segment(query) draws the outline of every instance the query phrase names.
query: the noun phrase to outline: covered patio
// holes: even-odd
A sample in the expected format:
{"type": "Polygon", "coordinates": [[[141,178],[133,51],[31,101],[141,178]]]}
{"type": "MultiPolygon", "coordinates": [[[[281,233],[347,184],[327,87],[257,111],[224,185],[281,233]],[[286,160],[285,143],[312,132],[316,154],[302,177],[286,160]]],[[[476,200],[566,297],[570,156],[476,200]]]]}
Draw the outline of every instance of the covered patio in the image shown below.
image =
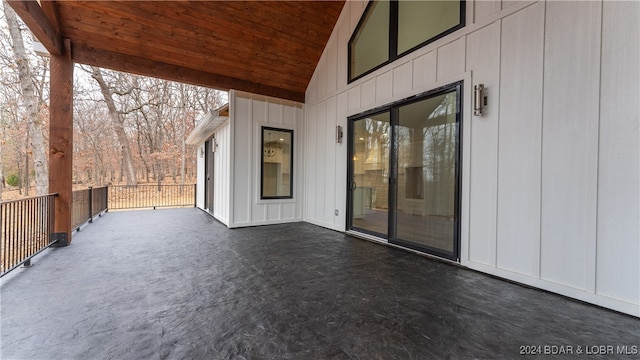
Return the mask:
{"type": "Polygon", "coordinates": [[[638,319],[539,290],[532,289],[401,250],[378,245],[306,223],[283,224],[230,230],[197,208],[109,213],[75,235],[72,247],[51,249],[34,259],[32,268],[20,269],[1,280],[1,359],[374,359],[515,358],[523,354],[550,354],[564,351],[570,359],[591,352],[589,358],[637,357],[640,324],[638,319]]]}
{"type": "MultiPolygon", "coordinates": [[[[393,343],[397,347],[408,338],[422,350],[433,333],[448,334],[439,340],[443,349],[454,349],[460,341],[475,343],[474,337],[495,338],[495,332],[480,326],[488,315],[502,325],[500,351],[542,333],[550,339],[568,339],[546,328],[550,324],[564,332],[582,334],[587,328],[592,340],[624,339],[620,331],[639,337],[637,317],[640,316],[638,82],[638,3],[629,1],[458,1],[450,29],[432,34],[421,33],[422,17],[409,14],[438,14],[437,9],[406,10],[407,18],[400,22],[399,0],[370,29],[386,29],[382,38],[372,33],[374,49],[383,57],[363,74],[352,76],[351,67],[358,58],[369,59],[350,50],[374,3],[369,1],[96,1],[96,2],[9,0],[8,2],[50,54],[49,192],[57,193],[52,237],[59,245],[72,244],[73,85],[74,64],[85,64],[244,94],[229,103],[229,122],[216,139],[226,141],[228,151],[215,152],[227,166],[224,181],[213,181],[226,205],[219,214],[212,214],[231,227],[303,221],[342,232],[358,231],[350,222],[355,215],[352,168],[355,121],[382,110],[391,115],[414,100],[426,99],[444,88],[456,88],[456,121],[461,125],[453,158],[457,159],[456,193],[453,200],[457,228],[449,239],[455,251],[447,255],[461,266],[636,316],[635,322],[616,322],[616,330],[606,328],[601,320],[586,324],[582,322],[603,317],[597,308],[582,307],[579,315],[562,315],[573,303],[534,291],[512,297],[504,283],[448,266],[426,265],[395,250],[371,248],[366,256],[334,259],[327,255],[320,267],[340,261],[344,268],[320,274],[307,273],[314,262],[307,257],[331,249],[333,237],[305,236],[279,248],[262,237],[272,229],[202,230],[196,221],[186,230],[183,223],[152,236],[161,226],[139,226],[120,236],[128,247],[133,239],[145,239],[144,247],[124,251],[107,239],[120,255],[163,248],[148,245],[160,238],[172,246],[167,251],[174,258],[163,261],[136,259],[135,267],[159,261],[157,280],[166,290],[147,289],[150,281],[145,277],[114,275],[113,286],[100,290],[100,294],[135,288],[140,298],[150,302],[148,315],[157,301],[190,292],[182,289],[188,282],[168,279],[167,264],[178,261],[177,269],[195,273],[192,281],[202,287],[202,269],[192,256],[206,256],[208,262],[217,256],[191,245],[185,255],[177,250],[187,242],[218,233],[232,244],[256,252],[260,261],[248,257],[247,264],[256,265],[278,253],[274,265],[289,264],[294,277],[327,280],[327,289],[288,294],[309,279],[278,278],[268,272],[258,278],[260,286],[248,294],[245,282],[232,299],[266,296],[259,289],[276,280],[286,299],[264,297],[285,314],[295,314],[298,304],[317,304],[308,299],[317,291],[321,307],[336,299],[336,319],[352,319],[358,311],[366,311],[361,323],[350,320],[348,326],[327,329],[334,340],[326,349],[379,334],[370,344],[391,349],[392,339],[402,333],[388,312],[398,304],[393,299],[381,300],[393,291],[410,291],[405,299],[413,302],[399,313],[408,317],[401,329],[416,329],[393,343]],[[260,129],[269,127],[296,132],[292,199],[264,199],[260,192],[264,154],[260,129]],[[457,304],[450,311],[455,320],[466,313],[468,323],[443,332],[432,327],[442,323],[452,327],[452,320],[441,313],[439,298],[446,304],[457,304]],[[398,50],[400,24],[407,25],[406,38],[424,41],[404,53],[398,50]],[[372,284],[366,306],[346,296],[354,289],[372,284]],[[371,265],[356,279],[356,287],[346,281],[362,260],[371,265]],[[342,293],[332,284],[346,282],[342,293]],[[512,311],[515,317],[501,320],[512,311]]],[[[394,156],[410,150],[391,147],[380,179],[394,185],[388,188],[387,232],[372,230],[383,243],[399,239],[393,201],[401,183],[394,156]]],[[[92,267],[75,268],[67,263],[51,276],[68,291],[42,301],[70,305],[77,297],[73,286],[67,286],[92,267]]],[[[291,344],[310,342],[295,338],[304,334],[290,321],[275,335],[267,325],[263,332],[277,337],[290,327],[295,334],[291,344]]],[[[304,348],[292,345],[264,352],[281,357],[304,348]]],[[[281,225],[285,234],[303,232],[309,225],[281,225]]],[[[256,332],[234,334],[234,344],[256,338],[256,332]]],[[[70,249],[70,259],[100,263],[74,254],[79,249],[70,249]]],[[[210,291],[224,294],[215,280],[207,287],[210,291]]],[[[401,119],[394,115],[390,121],[393,134],[401,119]]],[[[196,338],[190,331],[177,344],[196,338]]],[[[224,280],[236,273],[223,267],[224,280]]],[[[102,282],[113,269],[98,272],[102,282]]],[[[206,241],[218,253],[224,246],[206,241]]],[[[247,353],[261,348],[244,346],[247,353]]],[[[214,316],[206,321],[224,323],[214,316]]],[[[404,2],[425,5],[436,2],[404,2]]],[[[108,257],[110,265],[120,257],[108,257]]],[[[332,325],[333,319],[318,319],[332,325]]]]}

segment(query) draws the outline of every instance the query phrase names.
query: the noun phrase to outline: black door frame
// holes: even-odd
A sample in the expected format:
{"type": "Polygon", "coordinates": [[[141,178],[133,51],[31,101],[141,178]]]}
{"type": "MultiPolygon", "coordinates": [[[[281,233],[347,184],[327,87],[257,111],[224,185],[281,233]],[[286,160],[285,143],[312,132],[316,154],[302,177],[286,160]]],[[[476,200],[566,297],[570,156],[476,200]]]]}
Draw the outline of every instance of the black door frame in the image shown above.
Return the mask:
{"type": "MultiPolygon", "coordinates": [[[[354,127],[355,121],[368,117],[391,111],[391,105],[385,105],[385,106],[377,108],[355,115],[348,117],[347,130],[347,150],[348,154],[347,165],[347,219],[346,230],[354,230],[358,232],[386,239],[388,239],[388,234],[384,234],[361,228],[354,227],[353,222],[353,190],[355,190],[355,180],[354,182],[353,177],[354,137],[354,127]]],[[[391,137],[390,144],[392,144],[393,138],[393,131],[391,131],[391,137]]],[[[389,225],[392,218],[388,215],[389,225]]],[[[392,122],[390,121],[389,125],[392,126],[392,122]]],[[[390,195],[388,201],[391,201],[390,195]]]]}
{"type": "Polygon", "coordinates": [[[389,243],[431,254],[440,257],[459,262],[460,258],[461,224],[460,220],[461,210],[461,194],[462,178],[461,174],[462,150],[462,139],[463,123],[462,119],[463,99],[463,80],[456,82],[364,112],[348,117],[347,154],[347,213],[346,230],[358,232],[386,239],[389,243]],[[453,253],[449,253],[436,248],[401,240],[396,238],[397,186],[398,170],[396,164],[398,155],[396,151],[390,151],[389,166],[388,223],[388,234],[382,234],[358,228],[353,226],[353,184],[354,170],[353,166],[354,148],[354,125],[356,121],[374,115],[389,112],[391,132],[390,137],[390,149],[396,149],[396,130],[399,120],[399,107],[451,92],[456,90],[456,101],[457,105],[456,114],[456,139],[455,188],[454,211],[455,215],[454,226],[453,253]]]}

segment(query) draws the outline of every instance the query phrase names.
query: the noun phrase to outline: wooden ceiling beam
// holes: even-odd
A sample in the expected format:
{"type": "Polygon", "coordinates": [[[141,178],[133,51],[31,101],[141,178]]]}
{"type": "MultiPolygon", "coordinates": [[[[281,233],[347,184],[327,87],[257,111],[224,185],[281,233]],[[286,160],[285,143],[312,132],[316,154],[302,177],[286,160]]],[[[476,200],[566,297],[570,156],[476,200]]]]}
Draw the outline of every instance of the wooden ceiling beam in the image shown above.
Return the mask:
{"type": "Polygon", "coordinates": [[[43,9],[36,0],[7,0],[7,2],[16,12],[22,19],[34,35],[52,55],[61,56],[64,52],[61,33],[51,21],[43,9]]]}
{"type": "MultiPolygon", "coordinates": [[[[73,39],[84,39],[80,41],[91,47],[102,48],[101,44],[113,43],[112,50],[136,56],[151,58],[158,61],[173,63],[177,65],[210,67],[208,66],[237,68],[236,72],[241,71],[249,76],[267,80],[273,77],[273,71],[268,67],[274,63],[278,63],[280,68],[287,76],[286,82],[293,84],[305,84],[310,80],[304,78],[306,74],[301,73],[301,67],[293,59],[283,56],[278,59],[276,54],[267,57],[265,53],[258,53],[256,49],[252,49],[242,46],[242,42],[238,44],[228,44],[227,47],[219,46],[213,46],[204,39],[199,41],[197,36],[189,36],[185,34],[178,34],[179,30],[170,31],[159,25],[153,33],[150,28],[140,29],[131,29],[127,27],[121,27],[111,32],[99,32],[99,20],[88,17],[86,21],[68,26],[65,35],[73,39]],[[155,37],[163,40],[153,44],[142,40],[155,37]],[[183,46],[191,41],[200,45],[186,48],[183,46]],[[251,62],[239,62],[238,59],[250,59],[251,62]]],[[[307,67],[313,66],[308,62],[307,67]]]]}
{"type": "Polygon", "coordinates": [[[61,28],[60,19],[57,7],[55,1],[51,0],[41,0],[40,5],[43,11],[53,26],[55,31],[61,34],[61,28]]]}
{"type": "Polygon", "coordinates": [[[72,59],[78,63],[90,65],[131,73],[201,86],[209,87],[227,91],[233,89],[300,102],[304,102],[305,98],[304,92],[299,92],[267,85],[209,72],[200,71],[183,67],[159,62],[140,57],[124,55],[106,50],[94,48],[80,44],[73,44],[72,59]]]}

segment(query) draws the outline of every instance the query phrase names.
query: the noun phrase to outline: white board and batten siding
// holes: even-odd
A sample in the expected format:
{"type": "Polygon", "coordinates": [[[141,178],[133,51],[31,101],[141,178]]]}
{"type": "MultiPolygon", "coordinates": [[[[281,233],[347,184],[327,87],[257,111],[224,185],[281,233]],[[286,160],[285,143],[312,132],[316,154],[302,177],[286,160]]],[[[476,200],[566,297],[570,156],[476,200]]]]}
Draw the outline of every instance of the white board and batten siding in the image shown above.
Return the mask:
{"type": "Polygon", "coordinates": [[[230,120],[225,120],[223,123],[216,127],[215,131],[209,135],[216,140],[217,147],[209,150],[213,153],[208,155],[214,157],[214,204],[213,209],[206,209],[205,202],[205,185],[206,181],[205,164],[205,143],[198,144],[196,161],[197,167],[196,202],[196,206],[202,210],[206,210],[219,221],[228,226],[229,226],[230,193],[229,191],[230,183],[230,124],[230,120]]]}
{"type": "Polygon", "coordinates": [[[635,1],[467,1],[467,26],[347,85],[347,43],[366,6],[366,1],[347,1],[306,91],[304,145],[305,221],[343,232],[346,222],[347,154],[346,117],[464,79],[463,147],[461,221],[463,230],[460,262],[464,266],[634,315],[640,316],[640,42],[640,3],[635,1]],[[474,83],[486,85],[489,102],[485,116],[473,117],[469,99],[474,83]],[[345,128],[345,142],[336,144],[334,133],[337,124],[345,128]]]}
{"type": "Polygon", "coordinates": [[[217,145],[213,152],[214,160],[214,193],[213,216],[222,223],[228,226],[230,225],[230,206],[231,202],[230,193],[230,187],[231,181],[229,176],[231,169],[230,155],[231,133],[231,122],[228,120],[219,126],[214,134],[217,145]]]}
{"type": "Polygon", "coordinates": [[[301,221],[302,217],[303,192],[302,179],[304,159],[303,154],[304,125],[303,121],[304,113],[302,104],[269,97],[231,90],[229,94],[230,101],[231,139],[230,149],[231,177],[229,191],[231,198],[230,219],[229,224],[231,228],[301,221]],[[261,148],[261,130],[263,126],[293,130],[294,149],[293,154],[293,199],[260,200],[261,148]]]}
{"type": "Polygon", "coordinates": [[[605,1],[602,8],[602,40],[599,115],[597,188],[596,229],[596,269],[595,290],[601,295],[638,303],[640,280],[640,267],[638,263],[640,256],[639,226],[640,218],[640,148],[639,144],[640,130],[639,110],[640,106],[640,46],[638,36],[640,32],[640,2],[629,2],[621,6],[615,3],[605,1]]]}
{"type": "Polygon", "coordinates": [[[205,142],[199,144],[196,150],[196,172],[197,176],[196,185],[196,207],[205,210],[205,195],[204,197],[205,189],[205,158],[204,154],[205,152],[205,142]]]}

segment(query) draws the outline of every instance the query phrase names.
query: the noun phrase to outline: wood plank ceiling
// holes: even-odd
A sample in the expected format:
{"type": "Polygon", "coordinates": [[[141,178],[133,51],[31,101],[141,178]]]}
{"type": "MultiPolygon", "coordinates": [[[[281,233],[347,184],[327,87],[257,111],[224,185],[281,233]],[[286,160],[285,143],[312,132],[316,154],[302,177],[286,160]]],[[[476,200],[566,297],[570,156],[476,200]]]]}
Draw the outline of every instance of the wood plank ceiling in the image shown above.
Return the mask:
{"type": "Polygon", "coordinates": [[[9,2],[50,52],[69,38],[71,46],[71,58],[76,62],[122,71],[211,87],[223,90],[235,89],[303,102],[306,88],[344,4],[344,0],[338,1],[41,1],[41,8],[35,1],[13,1],[9,2]]]}

